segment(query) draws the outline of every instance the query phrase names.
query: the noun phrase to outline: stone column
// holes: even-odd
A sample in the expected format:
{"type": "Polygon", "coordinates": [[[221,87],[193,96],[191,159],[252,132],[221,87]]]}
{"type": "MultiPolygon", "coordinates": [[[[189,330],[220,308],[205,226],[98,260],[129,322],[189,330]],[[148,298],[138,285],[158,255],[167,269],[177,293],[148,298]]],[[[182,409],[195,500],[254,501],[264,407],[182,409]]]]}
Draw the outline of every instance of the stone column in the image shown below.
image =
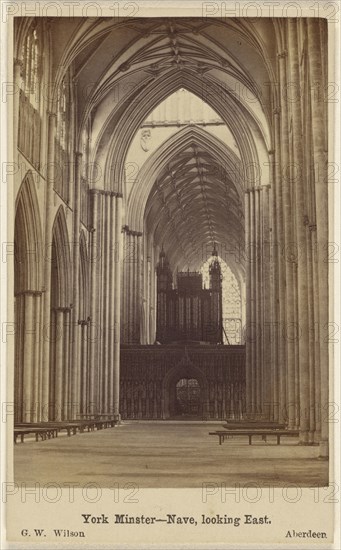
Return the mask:
{"type": "Polygon", "coordinates": [[[14,422],[22,422],[23,420],[23,384],[23,365],[24,343],[25,303],[25,297],[24,293],[20,293],[15,296],[15,324],[16,330],[15,351],[14,393],[15,411],[14,422]]]}
{"type": "Polygon", "coordinates": [[[312,130],[313,143],[316,209],[316,217],[318,252],[319,327],[321,388],[321,427],[320,456],[324,458],[328,457],[328,439],[329,435],[328,412],[328,388],[329,372],[327,332],[328,328],[328,208],[327,163],[327,142],[324,132],[324,121],[325,109],[323,98],[324,83],[322,77],[321,42],[320,35],[319,20],[309,19],[307,25],[308,30],[309,64],[311,91],[312,130]]]}
{"type": "Polygon", "coordinates": [[[77,401],[75,401],[75,394],[79,395],[79,387],[74,388],[72,384],[72,380],[73,368],[70,369],[70,339],[71,329],[70,325],[71,313],[71,309],[67,309],[65,308],[63,316],[63,363],[62,367],[63,371],[63,406],[62,415],[63,419],[76,419],[79,412],[79,396],[77,401]],[[77,403],[77,409],[73,405],[77,403]],[[71,395],[71,400],[69,399],[69,395],[71,395]]]}
{"type": "Polygon", "coordinates": [[[122,269],[122,312],[121,321],[123,324],[121,332],[122,340],[124,343],[128,341],[129,335],[129,328],[128,324],[129,320],[129,296],[128,279],[128,275],[130,256],[130,242],[129,238],[128,229],[126,225],[123,229],[122,237],[123,243],[122,269]]]}
{"type": "Polygon", "coordinates": [[[129,343],[133,342],[134,316],[134,275],[136,264],[136,239],[134,231],[129,231],[129,237],[130,249],[128,265],[128,311],[129,343]]]}
{"type": "Polygon", "coordinates": [[[79,320],[78,323],[81,328],[81,335],[80,358],[80,413],[86,413],[87,411],[88,398],[87,394],[88,378],[88,373],[87,350],[87,332],[88,322],[85,320],[79,320]]]}
{"type": "Polygon", "coordinates": [[[33,405],[32,409],[33,413],[32,418],[33,423],[41,420],[43,412],[41,393],[42,387],[42,373],[41,332],[42,324],[41,291],[32,291],[33,299],[33,342],[34,346],[32,351],[33,359],[33,378],[32,399],[33,405]]]}
{"type": "Polygon", "coordinates": [[[98,192],[93,190],[92,214],[91,247],[90,258],[91,264],[91,277],[90,314],[91,319],[90,330],[90,362],[89,366],[90,372],[90,401],[88,405],[88,411],[91,412],[94,410],[97,397],[97,392],[96,388],[98,381],[98,377],[97,373],[98,367],[98,350],[100,335],[100,331],[98,315],[98,304],[99,288],[98,271],[101,253],[98,240],[98,217],[99,197],[98,192]]]}
{"type": "Polygon", "coordinates": [[[113,415],[114,411],[114,365],[115,333],[114,313],[116,304],[115,299],[115,267],[118,260],[117,253],[116,219],[116,194],[112,194],[110,204],[110,262],[109,285],[110,306],[109,307],[109,327],[110,331],[109,333],[110,337],[109,342],[109,357],[108,380],[108,412],[113,415]]]}
{"type": "Polygon", "coordinates": [[[100,189],[98,198],[99,203],[98,233],[100,256],[100,260],[98,268],[98,295],[97,299],[98,315],[98,320],[100,335],[97,359],[97,368],[98,378],[97,389],[96,412],[98,413],[102,410],[103,390],[104,355],[105,331],[105,298],[103,281],[104,277],[106,260],[105,255],[105,192],[100,189]]]}
{"type": "Polygon", "coordinates": [[[284,409],[284,417],[287,418],[289,428],[293,428],[295,424],[295,416],[291,407],[287,406],[294,402],[295,388],[295,337],[293,336],[294,308],[293,277],[293,266],[291,252],[291,248],[293,241],[293,223],[292,216],[293,204],[291,200],[290,175],[289,136],[287,94],[287,52],[282,52],[279,56],[280,85],[281,99],[281,181],[283,191],[284,240],[285,252],[285,270],[286,290],[285,294],[286,300],[286,312],[285,325],[281,327],[281,337],[285,339],[285,345],[287,353],[286,371],[286,375],[283,380],[282,391],[286,386],[286,398],[283,397],[281,404],[284,409]]]}
{"type": "Polygon", "coordinates": [[[64,325],[64,308],[55,308],[56,335],[55,350],[55,376],[54,385],[55,387],[54,420],[61,421],[63,414],[63,363],[64,325]]]}
{"type": "Polygon", "coordinates": [[[111,211],[111,202],[113,199],[111,196],[111,192],[106,192],[103,198],[104,203],[103,206],[103,253],[102,290],[103,324],[103,337],[102,346],[103,350],[102,355],[102,390],[103,392],[100,407],[101,412],[108,413],[109,401],[109,384],[108,384],[110,365],[110,357],[109,353],[110,349],[110,325],[109,321],[111,304],[110,293],[111,290],[109,286],[111,265],[110,260],[110,253],[111,221],[110,217],[111,211]]]}
{"type": "Polygon", "coordinates": [[[314,318],[313,316],[314,325],[312,330],[314,341],[314,356],[315,378],[315,428],[316,428],[314,441],[319,442],[321,438],[321,379],[319,337],[319,295],[318,274],[317,251],[316,228],[316,224],[311,224],[309,227],[309,233],[311,241],[312,275],[312,284],[313,302],[314,318]]]}
{"type": "Polygon", "coordinates": [[[271,383],[271,372],[272,368],[271,361],[271,344],[268,332],[265,327],[272,326],[271,290],[270,263],[270,230],[269,225],[270,195],[270,185],[264,185],[261,190],[262,202],[262,237],[261,241],[262,279],[261,277],[263,293],[262,291],[262,318],[261,322],[262,330],[262,348],[263,352],[262,356],[263,374],[263,390],[262,403],[263,411],[270,419],[271,383]]]}
{"type": "Polygon", "coordinates": [[[262,375],[261,352],[261,333],[262,329],[261,324],[261,299],[262,299],[260,270],[261,258],[260,227],[262,215],[260,204],[259,187],[254,188],[254,200],[255,210],[254,214],[255,236],[254,242],[255,256],[254,260],[255,282],[254,295],[253,297],[255,301],[255,325],[256,329],[255,338],[256,338],[255,347],[256,358],[255,365],[256,411],[257,416],[261,412],[262,396],[262,375]]]}
{"type": "Polygon", "coordinates": [[[81,329],[78,323],[79,315],[79,280],[80,258],[79,242],[80,220],[80,202],[81,184],[82,162],[82,154],[76,151],[75,156],[75,171],[73,203],[73,283],[72,294],[73,306],[71,314],[71,339],[72,343],[71,356],[71,363],[72,367],[70,384],[71,394],[69,415],[73,418],[76,418],[80,411],[80,371],[79,350],[81,334],[81,329]]]}
{"type": "Polygon", "coordinates": [[[245,321],[246,359],[246,392],[247,414],[251,413],[250,408],[252,401],[252,371],[253,367],[252,358],[252,344],[249,340],[249,331],[248,329],[251,325],[251,317],[252,313],[251,302],[252,297],[251,294],[251,286],[252,274],[250,256],[251,233],[250,222],[251,217],[250,206],[251,199],[250,197],[251,191],[246,189],[245,196],[245,234],[246,252],[245,256],[246,270],[246,317],[245,321]]]}
{"type": "Polygon", "coordinates": [[[120,311],[121,289],[121,280],[120,273],[122,253],[122,196],[117,194],[116,201],[116,216],[115,214],[116,222],[116,237],[118,241],[118,254],[117,261],[115,265],[115,301],[114,324],[114,401],[114,417],[117,422],[120,422],[119,403],[119,394],[120,372],[120,311]]]}
{"type": "Polygon", "coordinates": [[[49,252],[52,241],[52,198],[55,172],[54,167],[55,145],[56,117],[55,113],[48,113],[48,133],[47,172],[45,202],[45,210],[44,261],[44,275],[43,279],[44,283],[43,306],[43,333],[42,374],[42,406],[44,411],[49,409],[49,383],[50,361],[50,320],[51,312],[50,308],[51,296],[51,260],[49,252]]]}
{"type": "MultiPolygon", "coordinates": [[[[300,439],[301,443],[306,443],[313,438],[310,423],[310,410],[309,387],[314,382],[309,380],[309,330],[308,307],[307,276],[307,253],[305,220],[307,216],[307,208],[308,202],[305,196],[305,186],[303,168],[302,111],[302,107],[299,96],[296,101],[291,101],[292,117],[293,151],[294,153],[293,184],[296,220],[296,238],[298,250],[297,287],[299,331],[299,373],[300,395],[300,439]]],[[[300,82],[298,51],[297,20],[289,18],[287,22],[288,28],[288,40],[290,52],[289,62],[290,78],[291,82],[299,86],[300,82]]]]}
{"type": "Polygon", "coordinates": [[[308,342],[309,364],[309,402],[310,406],[309,415],[309,442],[312,443],[319,441],[320,434],[317,435],[316,430],[316,401],[315,403],[316,392],[315,369],[316,369],[315,354],[314,322],[315,313],[314,310],[314,299],[313,276],[313,266],[311,244],[310,234],[309,229],[305,226],[307,243],[306,252],[307,274],[307,287],[308,319],[309,326],[308,327],[308,342]]]}
{"type": "Polygon", "coordinates": [[[136,334],[135,338],[137,343],[140,344],[141,340],[140,332],[141,318],[142,296],[142,271],[143,267],[142,260],[142,233],[138,232],[137,235],[137,270],[136,277],[137,275],[136,288],[136,295],[135,299],[136,303],[136,334]]]}
{"type": "Polygon", "coordinates": [[[24,334],[23,343],[24,343],[23,366],[23,422],[31,422],[33,415],[32,407],[33,383],[33,375],[34,365],[33,361],[34,349],[34,336],[36,328],[34,326],[34,295],[30,292],[26,292],[24,300],[24,334]]]}
{"type": "Polygon", "coordinates": [[[256,317],[255,298],[256,294],[255,281],[255,255],[256,253],[255,248],[256,244],[255,239],[255,204],[254,190],[250,188],[250,248],[248,254],[250,265],[250,308],[251,312],[250,319],[250,328],[249,332],[251,356],[251,414],[254,415],[256,410],[256,377],[257,353],[256,349],[257,327],[255,327],[256,317]]]}
{"type": "Polygon", "coordinates": [[[283,204],[283,194],[281,172],[281,143],[280,108],[275,108],[274,113],[275,156],[275,175],[274,179],[276,190],[274,195],[276,199],[274,206],[274,218],[276,225],[276,241],[273,241],[273,249],[277,274],[278,288],[276,308],[276,312],[278,316],[274,319],[273,329],[276,335],[277,347],[277,363],[275,364],[274,383],[275,394],[274,399],[274,421],[284,422],[284,405],[286,401],[286,357],[287,353],[283,331],[286,322],[285,265],[284,254],[285,248],[284,227],[283,204]]]}
{"type": "Polygon", "coordinates": [[[266,321],[264,326],[265,336],[271,348],[270,361],[271,361],[270,370],[270,384],[269,407],[270,420],[275,421],[275,408],[274,403],[278,401],[278,332],[275,328],[279,318],[279,283],[278,270],[277,235],[277,194],[278,196],[276,177],[274,156],[275,150],[269,150],[269,168],[270,176],[272,181],[270,190],[271,199],[269,204],[271,217],[270,220],[269,245],[270,286],[271,290],[270,298],[271,302],[271,310],[270,319],[266,321]]]}

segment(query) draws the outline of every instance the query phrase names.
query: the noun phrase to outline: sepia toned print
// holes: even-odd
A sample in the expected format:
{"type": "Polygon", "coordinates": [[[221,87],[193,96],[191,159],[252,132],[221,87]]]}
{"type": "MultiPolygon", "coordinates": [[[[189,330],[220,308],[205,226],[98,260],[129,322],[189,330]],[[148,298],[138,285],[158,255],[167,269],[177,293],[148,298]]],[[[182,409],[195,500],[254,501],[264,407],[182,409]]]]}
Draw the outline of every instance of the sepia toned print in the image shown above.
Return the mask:
{"type": "Polygon", "coordinates": [[[321,17],[227,17],[210,2],[195,16],[104,16],[30,17],[19,14],[13,18],[13,152],[16,169],[13,179],[13,323],[6,328],[13,345],[13,403],[5,405],[13,455],[13,478],[5,490],[13,540],[37,542],[110,542],[114,528],[119,543],[137,543],[122,531],[126,525],[145,530],[140,541],[148,544],[155,528],[161,543],[172,542],[171,529],[206,529],[207,539],[183,535],[183,542],[227,543],[226,530],[235,542],[329,542],[333,541],[330,452],[338,409],[329,390],[331,352],[336,327],[330,314],[331,290],[329,283],[338,246],[330,240],[329,189],[337,169],[329,153],[328,110],[336,92],[328,77],[329,20],[321,17]],[[71,503],[71,486],[82,500],[72,508],[72,522],[54,523],[50,513],[42,526],[19,522],[18,511],[24,509],[23,493],[35,487],[43,510],[51,499],[50,487],[63,499],[71,503]],[[282,506],[305,498],[307,488],[325,496],[328,505],[319,516],[317,508],[300,523],[288,523],[279,531],[284,512],[273,515],[266,506],[252,507],[254,490],[267,497],[280,489],[282,506]],[[155,500],[145,501],[149,490],[163,490],[159,510],[155,500]],[[179,509],[170,504],[168,489],[180,491],[179,509]],[[232,508],[225,505],[227,493],[241,491],[232,508]],[[201,501],[184,507],[193,489],[201,501]],[[9,504],[21,495],[18,509],[9,504]],[[107,509],[109,494],[115,505],[107,509]]]}

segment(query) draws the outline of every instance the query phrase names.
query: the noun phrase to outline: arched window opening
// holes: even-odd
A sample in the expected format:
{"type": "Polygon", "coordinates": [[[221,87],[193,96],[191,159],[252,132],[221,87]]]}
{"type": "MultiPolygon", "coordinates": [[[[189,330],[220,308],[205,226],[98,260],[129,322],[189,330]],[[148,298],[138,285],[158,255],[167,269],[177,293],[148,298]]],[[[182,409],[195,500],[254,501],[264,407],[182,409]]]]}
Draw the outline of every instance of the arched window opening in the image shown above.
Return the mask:
{"type": "Polygon", "coordinates": [[[70,148],[71,122],[71,105],[72,101],[71,92],[71,81],[69,73],[64,77],[59,90],[57,104],[57,126],[55,144],[55,178],[54,189],[67,204],[70,198],[69,190],[70,186],[69,178],[71,174],[69,168],[70,162],[70,156],[69,152],[70,148]]]}
{"type": "MultiPolygon", "coordinates": [[[[241,290],[238,282],[230,267],[227,264],[219,255],[216,259],[219,261],[221,269],[222,279],[222,302],[223,324],[223,338],[224,344],[237,345],[242,344],[242,309],[241,290]]],[[[206,288],[209,288],[210,281],[209,276],[209,267],[213,259],[213,255],[202,265],[201,272],[203,276],[203,281],[206,288]]]]}
{"type": "Polygon", "coordinates": [[[40,32],[38,27],[33,24],[30,28],[23,43],[22,52],[22,71],[20,85],[18,137],[18,146],[23,155],[28,159],[35,168],[39,169],[40,163],[40,145],[41,123],[40,109],[41,93],[41,75],[42,57],[41,53],[42,49],[40,32]]]}

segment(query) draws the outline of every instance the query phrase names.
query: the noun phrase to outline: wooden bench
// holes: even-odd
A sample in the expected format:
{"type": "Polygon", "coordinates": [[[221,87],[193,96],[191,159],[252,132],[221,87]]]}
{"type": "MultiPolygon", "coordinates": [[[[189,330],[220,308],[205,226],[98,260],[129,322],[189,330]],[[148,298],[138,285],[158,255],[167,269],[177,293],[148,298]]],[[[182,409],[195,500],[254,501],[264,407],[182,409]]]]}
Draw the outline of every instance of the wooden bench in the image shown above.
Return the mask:
{"type": "Polygon", "coordinates": [[[56,436],[56,429],[52,428],[47,428],[37,427],[14,427],[14,443],[17,444],[17,438],[20,436],[21,443],[24,443],[24,439],[25,435],[34,434],[37,442],[39,438],[43,441],[49,438],[56,436]]]}
{"type": "Polygon", "coordinates": [[[286,424],[282,424],[274,422],[266,422],[262,421],[262,422],[254,421],[248,422],[250,421],[237,421],[232,423],[228,422],[223,424],[223,428],[228,430],[249,429],[249,430],[254,429],[258,429],[281,430],[286,430],[286,424]]]}
{"type": "Polygon", "coordinates": [[[48,438],[53,437],[58,437],[58,433],[64,430],[66,431],[68,436],[76,435],[78,429],[82,433],[84,429],[88,423],[83,424],[83,422],[65,421],[51,421],[49,422],[23,423],[16,424],[14,428],[23,429],[39,429],[46,430],[48,438]]]}
{"type": "Polygon", "coordinates": [[[77,435],[77,431],[82,434],[86,430],[89,432],[114,426],[116,423],[111,415],[103,415],[104,417],[108,416],[110,418],[81,420],[61,421],[38,422],[32,423],[19,423],[14,426],[14,443],[17,443],[17,439],[19,435],[23,444],[25,435],[31,434],[35,434],[36,438],[36,441],[49,439],[52,437],[58,437],[58,433],[64,430],[66,431],[68,436],[77,435]]]}
{"type": "Polygon", "coordinates": [[[273,435],[277,438],[277,445],[281,444],[280,443],[280,438],[283,436],[299,437],[299,430],[280,430],[258,429],[241,429],[237,430],[233,429],[234,430],[224,431],[209,432],[209,435],[219,436],[219,445],[221,445],[224,440],[233,438],[235,436],[248,436],[249,440],[249,445],[252,445],[252,436],[261,436],[261,437],[273,435]]]}
{"type": "Polygon", "coordinates": [[[87,421],[95,423],[96,429],[100,429],[112,427],[116,425],[116,421],[111,413],[86,414],[88,413],[84,414],[80,414],[78,415],[83,423],[87,421]]]}

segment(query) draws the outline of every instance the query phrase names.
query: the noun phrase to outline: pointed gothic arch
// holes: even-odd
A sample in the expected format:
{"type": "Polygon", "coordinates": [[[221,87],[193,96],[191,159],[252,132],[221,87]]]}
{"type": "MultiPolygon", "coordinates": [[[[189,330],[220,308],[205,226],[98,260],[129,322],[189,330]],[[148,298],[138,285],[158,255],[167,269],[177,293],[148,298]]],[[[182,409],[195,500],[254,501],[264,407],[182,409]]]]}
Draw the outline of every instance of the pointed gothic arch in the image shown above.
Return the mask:
{"type": "Polygon", "coordinates": [[[236,188],[241,201],[243,200],[244,190],[244,185],[242,177],[242,163],[235,153],[229,148],[218,138],[201,128],[188,126],[174,134],[162,144],[155,151],[142,166],[135,181],[128,200],[127,215],[127,224],[136,230],[143,231],[143,220],[145,211],[145,207],[151,190],[158,175],[169,162],[173,158],[183,149],[192,145],[199,146],[210,154],[219,163],[225,162],[225,167],[236,177],[231,182],[236,188]]]}
{"type": "Polygon", "coordinates": [[[90,267],[85,234],[83,229],[80,234],[80,238],[79,243],[80,253],[79,257],[80,259],[79,282],[80,295],[79,298],[79,316],[80,320],[86,320],[89,315],[89,269],[90,267]]]}
{"type": "Polygon", "coordinates": [[[71,270],[70,247],[70,243],[64,210],[62,205],[56,214],[52,230],[52,243],[51,260],[52,264],[51,275],[51,303],[52,307],[70,307],[71,301],[71,270]]]}
{"type": "Polygon", "coordinates": [[[111,190],[122,192],[123,188],[125,159],[130,145],[138,129],[147,116],[159,104],[179,89],[184,88],[198,97],[202,97],[206,86],[212,86],[212,92],[204,99],[219,115],[230,129],[240,151],[243,164],[249,168],[250,173],[245,175],[248,181],[260,183],[256,168],[263,165],[262,180],[267,183],[268,172],[265,167],[268,160],[268,149],[272,147],[267,141],[257,121],[243,103],[240,98],[236,99],[233,95],[228,93],[218,82],[210,82],[199,76],[183,71],[170,71],[167,75],[150,81],[139,91],[134,90],[124,104],[113,110],[104,125],[102,131],[97,140],[94,169],[104,163],[105,167],[102,184],[104,188],[111,187],[114,181],[117,188],[111,190]]]}
{"type": "Polygon", "coordinates": [[[14,240],[15,246],[14,270],[15,278],[15,294],[28,290],[37,291],[41,289],[42,279],[42,240],[41,219],[34,179],[31,170],[26,175],[21,185],[16,199],[14,240]]]}
{"type": "Polygon", "coordinates": [[[181,379],[194,379],[198,381],[200,387],[202,408],[201,412],[202,418],[205,418],[207,413],[208,391],[208,385],[207,378],[200,368],[193,364],[188,354],[187,349],[185,349],[185,353],[181,361],[166,373],[162,382],[162,402],[163,418],[166,419],[174,414],[174,402],[177,382],[181,379]]]}
{"type": "Polygon", "coordinates": [[[49,419],[54,420],[62,420],[70,417],[71,391],[70,353],[71,319],[71,275],[70,244],[64,210],[62,205],[57,212],[52,229],[51,270],[51,303],[50,326],[50,358],[49,381],[49,419]]]}
{"type": "Polygon", "coordinates": [[[40,400],[40,388],[37,383],[41,369],[41,342],[36,336],[36,332],[40,326],[41,312],[42,277],[42,237],[40,212],[32,173],[28,171],[20,187],[16,201],[14,239],[14,280],[15,302],[15,360],[14,383],[15,421],[20,422],[33,421],[37,419],[38,412],[37,407],[40,400]]]}

